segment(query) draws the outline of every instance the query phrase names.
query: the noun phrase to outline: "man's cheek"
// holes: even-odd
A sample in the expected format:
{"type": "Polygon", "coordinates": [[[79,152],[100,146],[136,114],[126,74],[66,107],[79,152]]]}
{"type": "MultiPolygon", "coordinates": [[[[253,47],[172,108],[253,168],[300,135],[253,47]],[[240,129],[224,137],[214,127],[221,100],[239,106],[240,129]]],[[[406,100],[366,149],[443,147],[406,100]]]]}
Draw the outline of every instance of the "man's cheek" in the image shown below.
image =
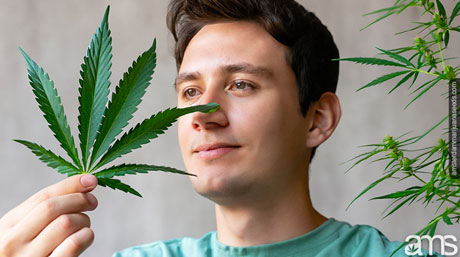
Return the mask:
{"type": "Polygon", "coordinates": [[[184,117],[180,117],[178,121],[178,138],[179,144],[183,158],[184,158],[184,161],[187,157],[187,149],[191,147],[188,147],[188,135],[190,128],[186,128],[185,125],[185,121],[182,119],[180,119],[184,117]]]}

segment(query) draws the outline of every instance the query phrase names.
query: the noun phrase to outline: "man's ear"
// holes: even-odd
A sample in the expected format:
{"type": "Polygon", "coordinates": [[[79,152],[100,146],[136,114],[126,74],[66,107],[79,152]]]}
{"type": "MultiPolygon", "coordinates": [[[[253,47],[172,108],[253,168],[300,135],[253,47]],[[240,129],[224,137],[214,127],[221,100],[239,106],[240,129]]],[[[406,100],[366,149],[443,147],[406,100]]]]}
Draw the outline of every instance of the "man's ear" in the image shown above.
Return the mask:
{"type": "Polygon", "coordinates": [[[338,97],[334,93],[330,92],[324,92],[321,96],[317,101],[311,103],[307,115],[308,128],[306,140],[307,147],[312,148],[319,145],[325,141],[331,136],[338,124],[341,116],[341,110],[340,103],[338,97]]]}

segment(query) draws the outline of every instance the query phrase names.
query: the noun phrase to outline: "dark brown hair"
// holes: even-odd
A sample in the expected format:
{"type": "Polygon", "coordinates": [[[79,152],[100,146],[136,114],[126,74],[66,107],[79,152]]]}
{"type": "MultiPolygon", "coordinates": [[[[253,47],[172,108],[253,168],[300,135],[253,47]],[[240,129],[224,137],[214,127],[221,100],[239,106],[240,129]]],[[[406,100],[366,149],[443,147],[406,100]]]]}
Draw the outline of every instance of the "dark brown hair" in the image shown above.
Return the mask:
{"type": "MultiPolygon", "coordinates": [[[[260,24],[279,42],[288,47],[290,51],[287,55],[287,60],[295,74],[299,90],[299,100],[301,112],[305,116],[311,103],[319,99],[324,92],[336,92],[339,69],[339,62],[331,60],[340,56],[332,36],[328,30],[315,15],[293,0],[172,0],[169,5],[167,17],[167,24],[176,42],[174,53],[177,67],[179,70],[186,49],[190,41],[203,26],[223,20],[230,21],[254,21],[260,24]]],[[[317,148],[313,147],[310,162],[317,148]]]]}

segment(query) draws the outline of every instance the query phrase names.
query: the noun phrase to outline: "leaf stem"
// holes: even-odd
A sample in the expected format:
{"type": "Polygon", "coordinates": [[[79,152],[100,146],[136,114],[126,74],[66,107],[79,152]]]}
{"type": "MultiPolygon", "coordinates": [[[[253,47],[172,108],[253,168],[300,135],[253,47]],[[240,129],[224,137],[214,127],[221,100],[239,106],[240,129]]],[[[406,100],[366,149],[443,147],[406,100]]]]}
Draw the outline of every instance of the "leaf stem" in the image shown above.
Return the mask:
{"type": "MultiPolygon", "coordinates": [[[[440,197],[440,199],[442,199],[454,205],[456,205],[458,204],[453,201],[447,198],[444,198],[440,197]]],[[[439,194],[438,195],[439,197],[439,194]]]]}
{"type": "Polygon", "coordinates": [[[414,173],[411,175],[413,176],[423,183],[423,184],[427,184],[427,182],[426,182],[414,173]]]}
{"type": "Polygon", "coordinates": [[[407,69],[417,72],[423,73],[425,74],[439,77],[440,75],[435,73],[429,72],[415,68],[407,67],[407,69]]]}

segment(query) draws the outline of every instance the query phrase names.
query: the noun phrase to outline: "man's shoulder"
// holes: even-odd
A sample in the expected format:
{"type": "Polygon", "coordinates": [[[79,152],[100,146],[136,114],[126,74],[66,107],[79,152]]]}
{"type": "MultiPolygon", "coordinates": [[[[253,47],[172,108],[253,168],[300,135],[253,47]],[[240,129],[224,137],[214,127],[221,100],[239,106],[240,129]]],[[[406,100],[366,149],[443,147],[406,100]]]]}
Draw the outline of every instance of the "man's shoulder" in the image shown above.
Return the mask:
{"type": "MultiPolygon", "coordinates": [[[[406,254],[404,242],[398,241],[391,241],[378,229],[372,226],[363,224],[351,225],[349,223],[340,221],[335,221],[342,224],[340,232],[338,230],[337,239],[331,242],[332,248],[339,249],[345,253],[344,256],[376,256],[389,257],[392,253],[394,257],[401,257],[412,256],[406,254]]],[[[443,256],[435,252],[433,255],[429,255],[425,249],[421,249],[423,255],[416,255],[419,256],[426,256],[441,257],[443,256]]]]}
{"type": "Polygon", "coordinates": [[[211,243],[211,238],[214,236],[215,232],[209,232],[202,237],[197,239],[198,238],[185,237],[168,240],[163,240],[147,244],[140,245],[131,247],[118,252],[113,254],[112,257],[170,257],[179,257],[184,256],[184,252],[192,252],[196,251],[197,255],[199,252],[209,248],[211,243]]]}

